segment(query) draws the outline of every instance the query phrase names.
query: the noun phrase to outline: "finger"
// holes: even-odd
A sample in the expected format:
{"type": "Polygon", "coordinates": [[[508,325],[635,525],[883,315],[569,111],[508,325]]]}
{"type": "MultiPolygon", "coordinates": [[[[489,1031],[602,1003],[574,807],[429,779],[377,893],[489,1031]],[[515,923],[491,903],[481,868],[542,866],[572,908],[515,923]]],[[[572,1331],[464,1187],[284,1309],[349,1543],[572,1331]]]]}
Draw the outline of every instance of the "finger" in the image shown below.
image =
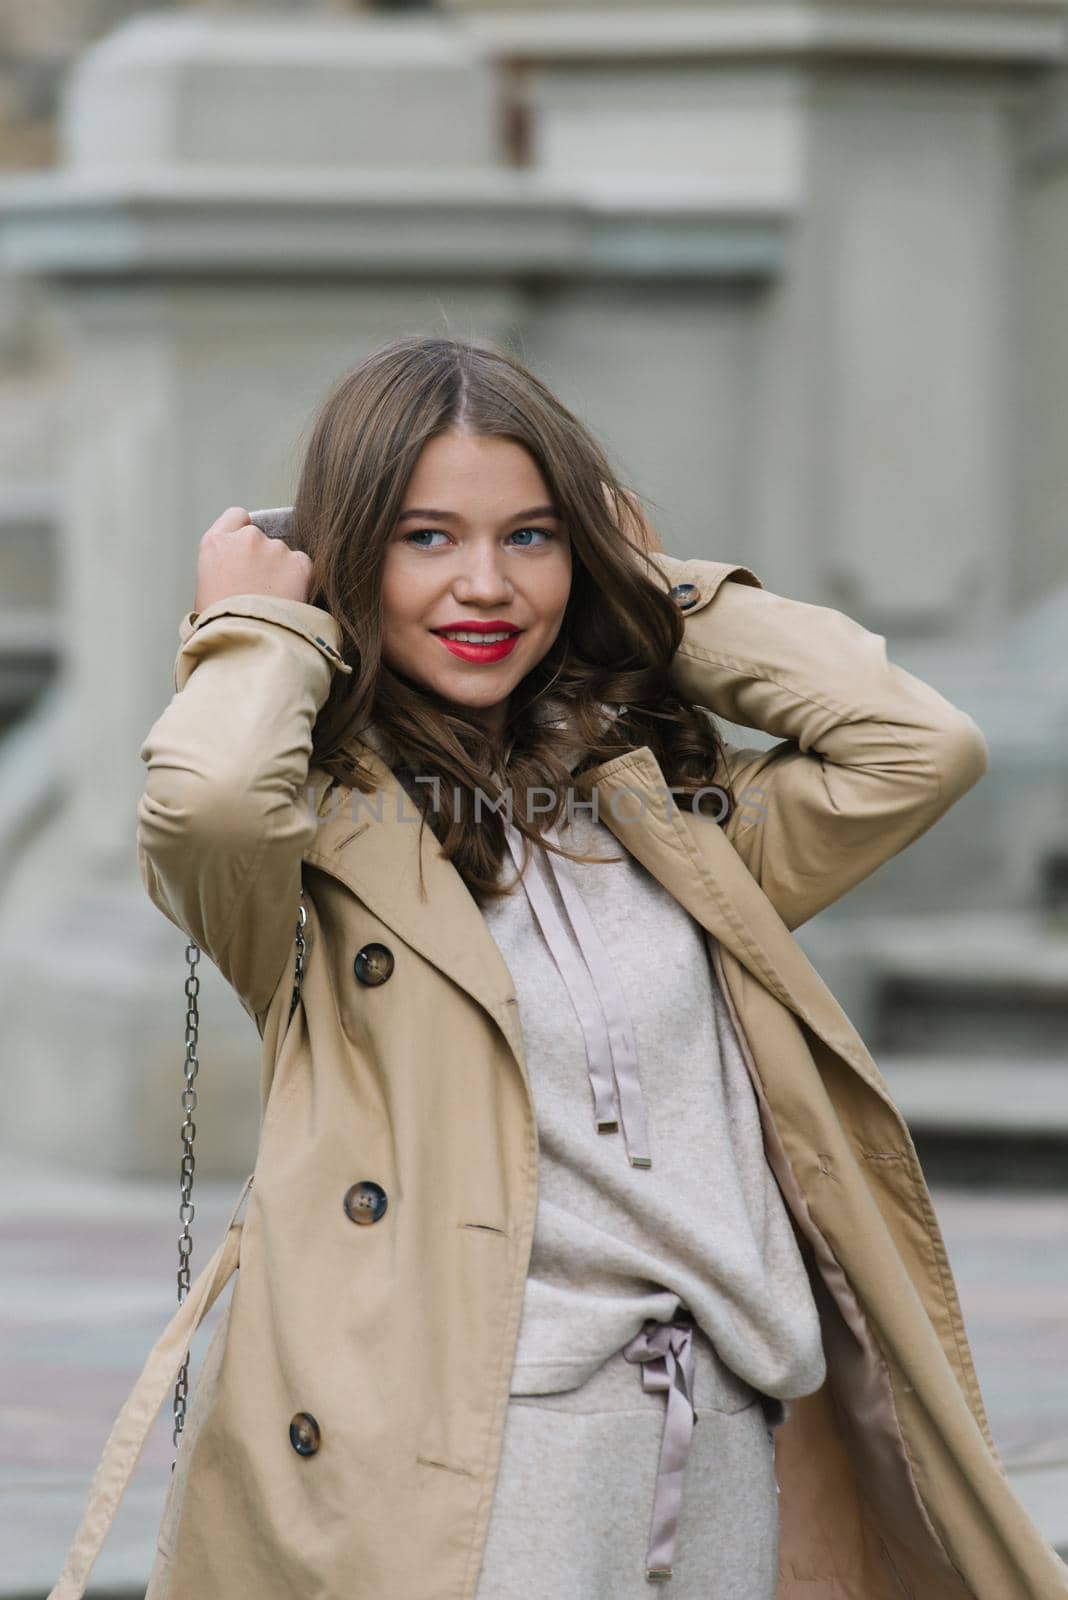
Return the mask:
{"type": "Polygon", "coordinates": [[[248,512],[245,508],[238,506],[231,506],[224,511],[211,526],[210,531],[235,531],[250,524],[251,520],[248,512]]]}

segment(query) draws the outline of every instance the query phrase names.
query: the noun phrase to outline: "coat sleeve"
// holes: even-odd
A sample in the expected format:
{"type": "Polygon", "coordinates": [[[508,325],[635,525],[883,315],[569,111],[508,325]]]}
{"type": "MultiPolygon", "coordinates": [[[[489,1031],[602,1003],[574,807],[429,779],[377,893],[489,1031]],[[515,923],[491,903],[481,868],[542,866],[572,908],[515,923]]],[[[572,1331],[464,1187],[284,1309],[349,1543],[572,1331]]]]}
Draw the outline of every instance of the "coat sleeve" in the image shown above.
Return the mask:
{"type": "Polygon", "coordinates": [[[252,1017],[265,1010],[287,965],[297,926],[303,852],[316,837],[317,818],[306,791],[314,721],[327,696],[335,671],[352,672],[339,653],[339,625],[328,612],[304,602],[250,593],[228,598],[182,620],[174,676],[174,695],[145,738],[139,754],[148,771],[136,814],[139,871],[152,902],[217,965],[252,1017]]]}
{"type": "Polygon", "coordinates": [[[730,722],[766,732],[780,741],[767,750],[728,748],[729,771],[737,805],[725,826],[727,835],[789,928],[795,928],[838,898],[930,828],[987,770],[989,746],[975,721],[931,687],[888,659],[885,639],[836,610],[768,592],[749,569],[727,563],[661,557],[659,564],[672,585],[692,583],[683,639],[672,666],[672,681],[680,696],[730,722]]]}

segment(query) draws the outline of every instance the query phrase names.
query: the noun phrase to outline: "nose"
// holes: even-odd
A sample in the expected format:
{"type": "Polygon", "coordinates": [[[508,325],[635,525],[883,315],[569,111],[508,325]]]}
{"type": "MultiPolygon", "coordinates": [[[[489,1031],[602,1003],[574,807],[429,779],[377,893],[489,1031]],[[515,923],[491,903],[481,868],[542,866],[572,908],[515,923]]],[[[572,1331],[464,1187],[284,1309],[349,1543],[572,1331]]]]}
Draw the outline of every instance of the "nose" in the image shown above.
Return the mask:
{"type": "Polygon", "coordinates": [[[473,606],[499,606],[511,602],[514,593],[512,584],[505,569],[506,554],[491,543],[473,545],[466,550],[460,568],[454,576],[453,594],[459,604],[473,606]]]}

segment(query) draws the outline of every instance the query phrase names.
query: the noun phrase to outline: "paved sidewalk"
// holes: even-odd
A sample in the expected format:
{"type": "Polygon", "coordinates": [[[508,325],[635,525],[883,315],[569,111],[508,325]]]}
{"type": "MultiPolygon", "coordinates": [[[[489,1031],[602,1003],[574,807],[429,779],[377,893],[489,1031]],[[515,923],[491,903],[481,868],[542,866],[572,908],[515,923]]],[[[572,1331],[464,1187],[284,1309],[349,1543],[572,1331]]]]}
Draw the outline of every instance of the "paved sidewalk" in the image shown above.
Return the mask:
{"type": "MultiPolygon", "coordinates": [[[[102,1443],[144,1357],[176,1306],[176,1184],[108,1183],[60,1170],[43,1170],[4,1155],[0,1170],[0,1597],[42,1600],[58,1574],[102,1443]]],[[[1047,1537],[1068,1559],[1068,1195],[1000,1194],[940,1189],[934,1191],[994,1432],[1015,1488],[1047,1537]]],[[[162,1411],[94,1576],[92,1595],[142,1595],[172,1461],[170,1406],[162,1411]]],[[[193,1275],[216,1245],[241,1185],[198,1182],[193,1275]]],[[[193,1346],[194,1369],[222,1309],[216,1306],[193,1346]]]]}

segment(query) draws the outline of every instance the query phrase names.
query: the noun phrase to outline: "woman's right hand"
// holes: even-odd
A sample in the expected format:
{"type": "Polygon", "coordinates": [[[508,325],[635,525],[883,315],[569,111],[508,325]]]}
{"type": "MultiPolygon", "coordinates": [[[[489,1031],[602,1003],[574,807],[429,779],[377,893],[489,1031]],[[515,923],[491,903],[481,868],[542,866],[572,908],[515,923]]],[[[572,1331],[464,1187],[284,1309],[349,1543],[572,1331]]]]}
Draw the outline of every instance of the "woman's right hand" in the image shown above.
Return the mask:
{"type": "Polygon", "coordinates": [[[269,537],[250,520],[248,511],[240,507],[231,507],[222,513],[202,536],[198,550],[194,612],[198,614],[217,601],[241,594],[264,594],[307,602],[311,582],[312,560],[305,552],[292,550],[284,540],[269,537]]]}

